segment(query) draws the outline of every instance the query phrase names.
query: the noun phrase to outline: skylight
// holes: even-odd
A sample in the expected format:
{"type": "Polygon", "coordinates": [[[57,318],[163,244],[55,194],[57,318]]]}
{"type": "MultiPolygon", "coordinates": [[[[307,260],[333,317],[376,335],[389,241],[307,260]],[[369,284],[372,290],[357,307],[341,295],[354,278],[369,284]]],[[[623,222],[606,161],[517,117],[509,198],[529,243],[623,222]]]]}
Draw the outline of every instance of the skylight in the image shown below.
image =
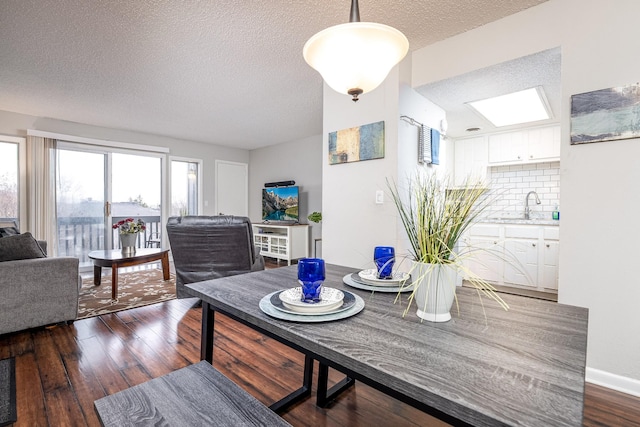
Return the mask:
{"type": "Polygon", "coordinates": [[[497,127],[526,123],[543,120],[551,118],[541,86],[500,96],[467,103],[493,124],[497,127]]]}

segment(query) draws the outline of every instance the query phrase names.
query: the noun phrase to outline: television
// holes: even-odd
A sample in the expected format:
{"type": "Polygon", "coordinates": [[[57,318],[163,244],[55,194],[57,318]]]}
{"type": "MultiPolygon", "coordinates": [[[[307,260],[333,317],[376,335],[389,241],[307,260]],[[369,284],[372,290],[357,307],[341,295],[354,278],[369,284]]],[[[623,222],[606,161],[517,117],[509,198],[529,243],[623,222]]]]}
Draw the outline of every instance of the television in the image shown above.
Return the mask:
{"type": "Polygon", "coordinates": [[[262,220],[265,222],[277,221],[275,222],[299,222],[299,186],[289,186],[287,187],[271,187],[262,189],[262,220]]]}

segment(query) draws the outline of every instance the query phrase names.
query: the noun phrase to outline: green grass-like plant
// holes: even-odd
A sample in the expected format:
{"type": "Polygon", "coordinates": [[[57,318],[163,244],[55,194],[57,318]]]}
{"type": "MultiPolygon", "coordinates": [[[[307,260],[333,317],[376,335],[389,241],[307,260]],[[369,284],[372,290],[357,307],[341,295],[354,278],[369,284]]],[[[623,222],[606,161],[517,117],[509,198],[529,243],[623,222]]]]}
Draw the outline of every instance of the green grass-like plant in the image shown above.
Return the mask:
{"type": "MultiPolygon", "coordinates": [[[[460,253],[456,252],[456,246],[463,235],[478,219],[481,214],[487,209],[493,199],[483,181],[469,178],[459,187],[449,188],[447,179],[440,181],[435,174],[420,173],[409,179],[405,199],[400,192],[396,182],[386,181],[402,223],[409,239],[411,256],[415,262],[434,264],[446,264],[467,276],[468,280],[477,290],[480,296],[484,295],[494,300],[507,311],[508,306],[496,292],[495,287],[468,270],[463,263],[465,258],[473,256],[473,249],[460,253]]],[[[417,288],[417,284],[409,297],[409,307],[414,298],[417,288]]],[[[450,285],[455,287],[455,282],[450,285]]]]}

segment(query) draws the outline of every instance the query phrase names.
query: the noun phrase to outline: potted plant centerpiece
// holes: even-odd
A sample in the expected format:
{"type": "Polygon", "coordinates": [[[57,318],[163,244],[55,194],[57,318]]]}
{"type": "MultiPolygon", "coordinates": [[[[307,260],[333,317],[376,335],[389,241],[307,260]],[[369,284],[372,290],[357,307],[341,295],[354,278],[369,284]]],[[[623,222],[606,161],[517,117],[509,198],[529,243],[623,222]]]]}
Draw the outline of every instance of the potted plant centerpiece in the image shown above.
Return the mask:
{"type": "Polygon", "coordinates": [[[131,255],[135,253],[135,247],[138,234],[146,229],[146,225],[142,219],[135,220],[132,218],[128,218],[119,221],[112,226],[113,229],[118,229],[121,245],[121,250],[124,255],[131,255]]]}
{"type": "Polygon", "coordinates": [[[406,194],[401,194],[396,184],[387,182],[410,244],[410,253],[412,264],[410,271],[413,287],[404,316],[408,311],[413,300],[417,302],[417,315],[424,320],[439,322],[447,321],[451,318],[450,310],[455,299],[456,283],[460,274],[465,272],[469,281],[479,292],[480,296],[484,295],[496,301],[507,311],[508,306],[496,293],[493,286],[465,269],[463,262],[464,258],[473,254],[459,252],[457,244],[465,231],[476,222],[480,214],[488,207],[491,198],[487,193],[487,188],[482,181],[467,179],[462,187],[450,188],[434,174],[418,173],[413,179],[409,179],[406,194]]]}

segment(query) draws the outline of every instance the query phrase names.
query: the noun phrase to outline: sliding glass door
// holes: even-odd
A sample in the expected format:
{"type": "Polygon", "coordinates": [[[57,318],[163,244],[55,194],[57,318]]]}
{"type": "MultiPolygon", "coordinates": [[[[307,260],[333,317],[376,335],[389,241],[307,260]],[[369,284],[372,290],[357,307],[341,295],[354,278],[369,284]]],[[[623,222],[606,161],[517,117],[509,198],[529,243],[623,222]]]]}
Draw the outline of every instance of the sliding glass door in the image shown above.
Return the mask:
{"type": "MultiPolygon", "coordinates": [[[[146,247],[148,240],[153,240],[154,244],[160,240],[161,224],[161,199],[162,195],[161,178],[161,158],[135,154],[112,153],[110,212],[111,216],[111,224],[127,218],[142,219],[146,224],[146,231],[138,235],[137,247],[146,247]]],[[[112,230],[112,248],[117,248],[119,244],[117,230],[112,230]]]]}
{"type": "Polygon", "coordinates": [[[138,236],[137,247],[145,247],[150,239],[159,237],[161,232],[162,182],[162,156],[139,152],[93,148],[72,144],[60,144],[57,157],[57,219],[60,255],[79,257],[82,269],[92,266],[87,255],[90,251],[117,248],[119,244],[117,230],[113,230],[112,223],[131,217],[140,218],[147,224],[147,229],[138,236]]]}
{"type": "Polygon", "coordinates": [[[71,256],[79,258],[82,265],[87,265],[90,261],[86,255],[91,251],[105,248],[107,236],[105,232],[106,222],[105,207],[106,193],[106,172],[107,158],[105,153],[59,149],[57,155],[56,202],[58,245],[58,255],[63,256],[71,256]]]}

